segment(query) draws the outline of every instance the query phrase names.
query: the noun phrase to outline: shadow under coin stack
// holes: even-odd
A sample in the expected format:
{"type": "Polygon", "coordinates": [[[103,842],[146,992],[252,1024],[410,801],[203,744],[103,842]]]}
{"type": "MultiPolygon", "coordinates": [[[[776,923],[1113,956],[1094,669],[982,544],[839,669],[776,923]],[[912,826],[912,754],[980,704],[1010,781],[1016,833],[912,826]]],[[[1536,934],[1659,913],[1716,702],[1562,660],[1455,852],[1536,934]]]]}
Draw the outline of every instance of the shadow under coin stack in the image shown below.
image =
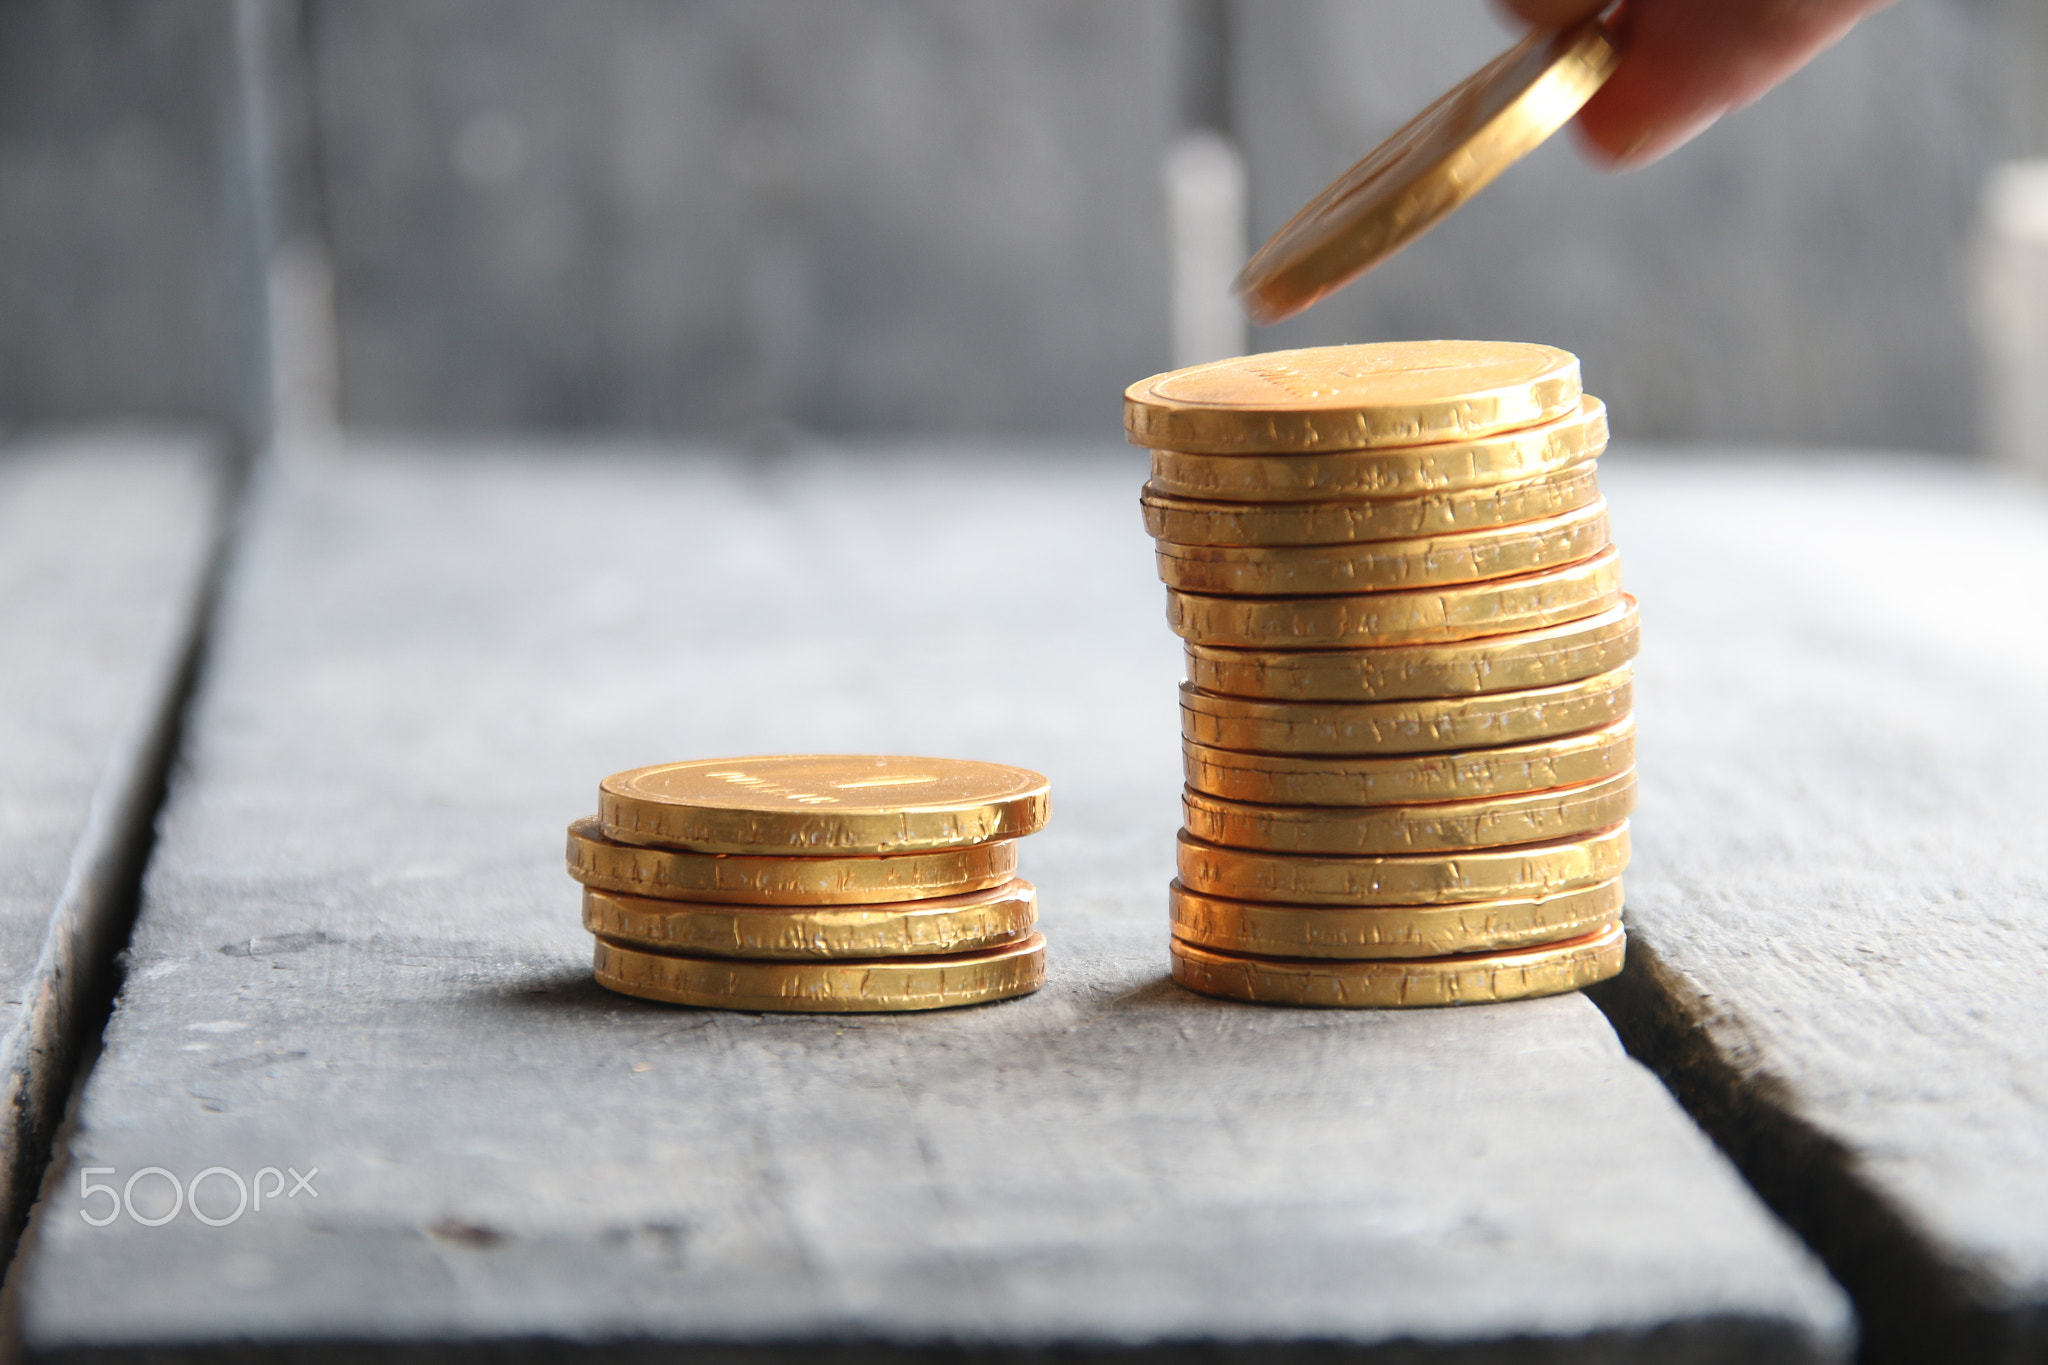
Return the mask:
{"type": "Polygon", "coordinates": [[[1624,594],[1592,463],[1607,440],[1604,406],[1581,393],[1577,359],[1552,347],[1445,341],[1314,348],[1227,360],[1146,379],[1125,392],[1129,439],[1154,453],[1143,505],[1189,673],[1182,690],[1186,816],[1171,899],[1174,979],[1197,992],[1247,1001],[1361,1007],[1475,1003],[1566,992],[1615,975],[1623,964],[1622,883],[1635,790],[1631,672],[1638,637],[1635,601],[1624,594]]]}
{"type": "Polygon", "coordinates": [[[991,763],[888,756],[793,755],[679,762],[618,773],[600,784],[600,814],[569,826],[567,856],[570,875],[584,886],[583,923],[597,938],[593,968],[599,984],[624,994],[686,1005],[744,1010],[842,1013],[935,1009],[1030,994],[1045,980],[1045,939],[1036,932],[1037,890],[1016,875],[1016,840],[1043,827],[1049,811],[1049,783],[1036,772],[991,763]]]}

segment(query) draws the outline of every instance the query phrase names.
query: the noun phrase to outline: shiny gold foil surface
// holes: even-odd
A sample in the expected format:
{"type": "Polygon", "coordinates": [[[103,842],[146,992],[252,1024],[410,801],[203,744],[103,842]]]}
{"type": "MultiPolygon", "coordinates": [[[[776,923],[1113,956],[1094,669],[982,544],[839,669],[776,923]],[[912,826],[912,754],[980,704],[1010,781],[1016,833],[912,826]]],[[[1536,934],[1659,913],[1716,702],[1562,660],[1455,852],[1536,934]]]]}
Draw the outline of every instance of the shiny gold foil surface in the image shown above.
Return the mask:
{"type": "Polygon", "coordinates": [[[824,906],[806,908],[660,900],[585,888],[582,922],[596,936],[667,953],[752,959],[822,959],[886,957],[962,953],[1014,942],[1028,935],[1036,921],[1037,893],[1030,882],[1016,878],[997,888],[955,896],[885,904],[824,906]]]}
{"type": "Polygon", "coordinates": [[[1514,745],[1431,754],[1357,757],[1251,754],[1184,742],[1184,768],[1187,785],[1196,792],[1233,801],[1287,806],[1356,807],[1444,802],[1574,787],[1616,776],[1634,767],[1635,723],[1630,715],[1598,729],[1514,745]]]}
{"type": "Polygon", "coordinates": [[[1270,596],[1347,594],[1461,584],[1527,574],[1583,561],[1608,546],[1609,526],[1605,501],[1551,518],[1511,526],[1406,540],[1329,545],[1265,547],[1202,546],[1159,541],[1156,555],[1160,578],[1169,587],[1192,593],[1270,596]]]}
{"type": "Polygon", "coordinates": [[[1127,437],[1136,445],[1191,453],[1260,454],[1409,446],[1468,440],[1550,421],[1574,411],[1581,397],[1579,362],[1569,352],[1529,343],[1448,340],[1374,343],[1280,351],[1222,360],[1150,377],[1130,386],[1124,395],[1127,437]]]}
{"type": "Polygon", "coordinates": [[[1609,435],[1604,407],[1597,398],[1583,397],[1565,414],[1534,426],[1480,437],[1403,448],[1302,453],[1249,452],[1217,453],[1176,448],[1154,449],[1151,458],[1151,488],[1155,494],[1179,498],[1252,503],[1377,499],[1406,500],[1484,490],[1543,478],[1591,460],[1604,449],[1609,435]]]}
{"type": "Polygon", "coordinates": [[[1029,835],[1043,826],[1049,814],[1049,785],[1042,775],[1016,767],[968,760],[866,755],[784,755],[669,763],[616,774],[600,783],[600,817],[606,837],[619,842],[709,853],[879,855],[950,849],[1029,835]]]}
{"type": "Polygon", "coordinates": [[[1407,497],[1318,501],[1234,502],[1175,497],[1149,482],[1141,494],[1141,508],[1148,533],[1159,539],[1185,545],[1234,546],[1334,545],[1450,535],[1541,520],[1589,506],[1600,498],[1594,461],[1586,460],[1540,477],[1504,485],[1407,497]]]}
{"type": "Polygon", "coordinates": [[[1563,127],[1615,70],[1620,54],[1597,21],[1562,33],[1535,31],[1434,102],[1305,205],[1254,255],[1235,284],[1249,315],[1268,325],[1298,312],[1398,251],[1492,182],[1495,177],[1563,127]]]}
{"type": "Polygon", "coordinates": [[[1182,735],[1188,743],[1251,753],[1325,755],[1436,753],[1516,744],[1594,729],[1628,716],[1632,706],[1632,669],[1625,666],[1607,673],[1550,687],[1463,697],[1360,703],[1275,702],[1213,694],[1183,683],[1181,690],[1182,735]]]}
{"type": "Polygon", "coordinates": [[[1640,644],[1636,599],[1623,592],[1617,602],[1595,613],[1557,625],[1448,643],[1339,649],[1251,649],[1191,643],[1185,648],[1189,684],[1218,695],[1282,701],[1356,702],[1477,696],[1552,686],[1613,671],[1635,658],[1640,644]]]}
{"type": "Polygon", "coordinates": [[[983,1003],[1032,993],[1044,983],[1045,939],[1035,932],[1013,943],[969,953],[905,958],[825,961],[753,961],[660,953],[601,938],[595,943],[594,972],[599,984],[622,994],[683,1005],[763,1012],[857,1013],[937,1009],[983,1003]]]}
{"type": "Polygon", "coordinates": [[[1332,649],[1450,642],[1558,625],[1601,613],[1621,600],[1619,555],[1611,546],[1578,563],[1515,577],[1439,588],[1309,597],[1225,597],[1168,590],[1168,623],[1175,633],[1193,644],[1244,649],[1332,649]]]}
{"type": "Polygon", "coordinates": [[[1491,1003],[1571,992],[1617,975],[1623,966],[1626,936],[1617,921],[1583,937],[1559,943],[1435,958],[1392,960],[1356,960],[1263,958],[1222,953],[1172,939],[1172,969],[1175,982],[1198,993],[1247,1002],[1340,1008],[1396,1008],[1491,1003]]]}
{"type": "Polygon", "coordinates": [[[1256,903],[1349,907],[1438,905],[1546,897],[1581,889],[1621,876],[1631,851],[1626,821],[1579,837],[1515,847],[1425,854],[1367,855],[1310,855],[1227,848],[1203,842],[1182,831],[1178,838],[1177,865],[1180,881],[1193,892],[1256,903]]]}
{"type": "Polygon", "coordinates": [[[1176,881],[1170,891],[1172,934],[1181,941],[1225,953],[1262,956],[1355,959],[1419,958],[1515,948],[1582,937],[1619,918],[1623,904],[1622,882],[1616,879],[1587,887],[1548,895],[1444,905],[1355,908],[1259,904],[1204,895],[1176,881]]]}
{"type": "Polygon", "coordinates": [[[1230,801],[1186,789],[1182,795],[1186,831],[1198,840],[1227,847],[1307,854],[1369,854],[1450,851],[1513,845],[1567,838],[1619,824],[1631,813],[1637,796],[1633,769],[1615,776],[1571,788],[1423,804],[1350,808],[1281,806],[1230,801]]]}
{"type": "Polygon", "coordinates": [[[566,846],[569,876],[586,886],[633,895],[669,899],[774,906],[856,905],[954,896],[1001,886],[1017,874],[1017,848],[1014,839],[932,852],[883,856],[759,856],[700,853],[623,844],[606,839],[595,816],[570,824],[566,846]]]}

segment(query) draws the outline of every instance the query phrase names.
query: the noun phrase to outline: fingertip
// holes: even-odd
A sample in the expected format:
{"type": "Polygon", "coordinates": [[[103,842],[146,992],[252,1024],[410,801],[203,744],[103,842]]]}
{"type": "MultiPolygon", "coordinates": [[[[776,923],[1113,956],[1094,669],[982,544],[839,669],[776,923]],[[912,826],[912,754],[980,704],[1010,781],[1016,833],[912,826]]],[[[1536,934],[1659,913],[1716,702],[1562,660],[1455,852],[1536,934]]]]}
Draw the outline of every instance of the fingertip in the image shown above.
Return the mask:
{"type": "Polygon", "coordinates": [[[1575,140],[1586,158],[1603,169],[1617,172],[1637,169],[1652,164],[1696,138],[1719,119],[1720,110],[1686,119],[1657,118],[1647,119],[1618,116],[1598,103],[1588,106],[1573,123],[1575,140]]]}
{"type": "MultiPolygon", "coordinates": [[[[1727,111],[1751,101],[1841,35],[1872,0],[1658,0],[1627,0],[1620,11],[1622,59],[1617,70],[1580,112],[1577,122],[1578,141],[1590,159],[1610,169],[1628,169],[1653,163],[1696,137],[1727,111]]],[[[1519,4],[1547,3],[1551,0],[1515,0],[1519,4]]]]}
{"type": "Polygon", "coordinates": [[[1496,0],[1501,8],[1532,26],[1548,28],[1562,28],[1590,19],[1605,7],[1606,0],[1496,0]]]}
{"type": "Polygon", "coordinates": [[[1622,170],[1621,156],[1626,149],[1618,148],[1606,141],[1601,133],[1588,125],[1582,116],[1570,123],[1570,138],[1583,159],[1598,169],[1611,172],[1622,170]]]}

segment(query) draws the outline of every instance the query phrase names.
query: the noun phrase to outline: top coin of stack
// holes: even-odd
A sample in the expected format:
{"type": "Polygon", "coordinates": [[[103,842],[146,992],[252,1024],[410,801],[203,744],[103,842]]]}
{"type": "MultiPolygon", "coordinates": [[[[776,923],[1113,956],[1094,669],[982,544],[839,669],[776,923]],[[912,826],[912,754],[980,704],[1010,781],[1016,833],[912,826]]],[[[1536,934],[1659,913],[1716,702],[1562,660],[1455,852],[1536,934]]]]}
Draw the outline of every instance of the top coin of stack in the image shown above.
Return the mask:
{"type": "Polygon", "coordinates": [[[1168,593],[1169,624],[1186,641],[1188,681],[1182,688],[1186,821],[1172,898],[1175,978],[1196,990],[1246,1000],[1337,1005],[1409,1005],[1504,999],[1574,989],[1620,970],[1620,879],[1634,794],[1631,670],[1638,632],[1592,466],[1607,437],[1604,405],[1581,391],[1578,360],[1555,348],[1515,343],[1438,341],[1319,348],[1238,358],[1157,376],[1125,391],[1129,439],[1152,450],[1152,476],[1141,501],[1168,593]]]}
{"type": "Polygon", "coordinates": [[[595,971],[599,983],[622,993],[684,1004],[762,1011],[853,1012],[941,1008],[1025,995],[1043,983],[1045,940],[1036,931],[1036,888],[1016,876],[1016,840],[1043,827],[1049,812],[1049,784],[1037,773],[998,764],[896,756],[792,755],[668,763],[615,774],[600,783],[600,814],[569,826],[568,871],[584,887],[584,925],[596,936],[595,971]]]}

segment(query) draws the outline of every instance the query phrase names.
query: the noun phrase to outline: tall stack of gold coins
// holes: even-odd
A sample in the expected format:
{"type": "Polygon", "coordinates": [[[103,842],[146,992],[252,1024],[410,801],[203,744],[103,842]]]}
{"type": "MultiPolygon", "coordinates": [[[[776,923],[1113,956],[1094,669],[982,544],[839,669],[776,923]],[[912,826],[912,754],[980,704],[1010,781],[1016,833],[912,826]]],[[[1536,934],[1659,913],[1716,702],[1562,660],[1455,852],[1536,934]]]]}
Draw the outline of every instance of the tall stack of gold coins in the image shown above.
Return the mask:
{"type": "Polygon", "coordinates": [[[1581,392],[1578,360],[1552,347],[1443,341],[1317,348],[1237,358],[1154,377],[1126,390],[1127,434],[1153,454],[1143,507],[1188,665],[1182,692],[1185,822],[1171,897],[1173,974],[1184,987],[1251,1002],[1373,1007],[1494,1001],[1569,991],[1616,974],[1623,962],[1622,885],[1634,791],[1631,668],[1638,641],[1636,603],[1624,593],[1592,462],[1607,442],[1604,406],[1581,392]]]}
{"type": "Polygon", "coordinates": [[[583,923],[596,937],[594,966],[597,982],[623,994],[687,1005],[743,1010],[843,1013],[935,1009],[1030,994],[1045,980],[1045,939],[1036,931],[1037,897],[1033,884],[1017,877],[1017,839],[1041,829],[1049,814],[1049,784],[1036,772],[991,763],[891,756],[793,755],[671,762],[616,774],[600,783],[600,813],[568,828],[569,874],[583,886],[583,923]]]}

